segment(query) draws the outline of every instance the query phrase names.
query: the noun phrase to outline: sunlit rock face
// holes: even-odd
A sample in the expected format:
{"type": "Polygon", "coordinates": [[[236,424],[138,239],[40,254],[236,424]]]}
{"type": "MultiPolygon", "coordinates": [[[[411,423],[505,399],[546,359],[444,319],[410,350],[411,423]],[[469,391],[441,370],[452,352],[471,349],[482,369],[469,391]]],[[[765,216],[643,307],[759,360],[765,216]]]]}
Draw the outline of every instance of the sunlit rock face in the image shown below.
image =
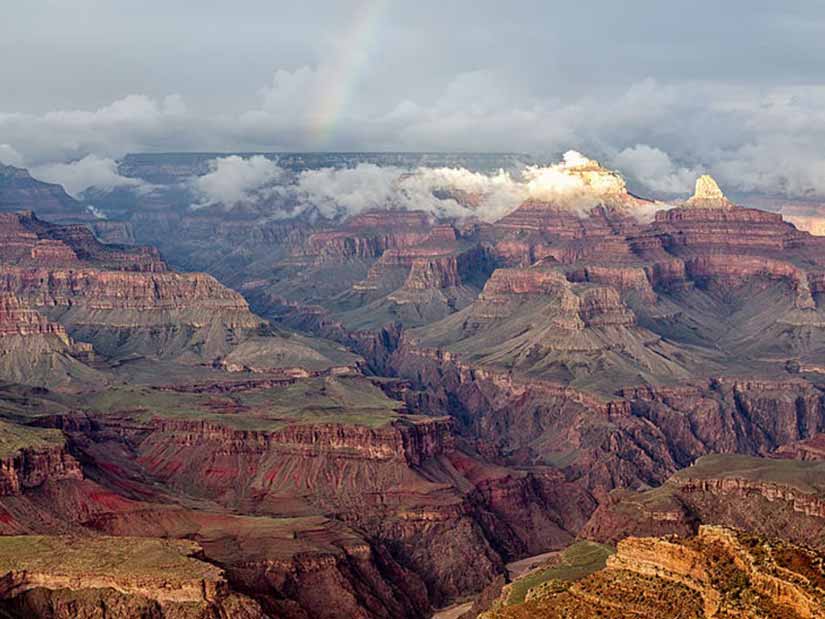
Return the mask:
{"type": "Polygon", "coordinates": [[[702,175],[697,179],[694,194],[685,202],[685,206],[697,208],[728,209],[733,208],[736,206],[727,199],[714,179],[709,175],[702,175]]]}
{"type": "MultiPolygon", "coordinates": [[[[606,558],[606,567],[579,579],[567,580],[564,574],[536,585],[525,579],[505,588],[500,598],[494,601],[490,610],[479,615],[480,619],[568,619],[623,619],[627,617],[654,617],[658,619],[761,618],[823,618],[821,554],[803,547],[720,526],[704,525],[691,537],[630,537],[618,542],[615,553],[606,558]],[[523,601],[511,594],[516,589],[522,590],[523,601]]],[[[538,580],[534,571],[531,581],[538,580]]]]}
{"type": "Polygon", "coordinates": [[[587,186],[599,193],[608,194],[618,194],[627,192],[625,181],[618,172],[606,169],[597,161],[586,157],[576,151],[571,150],[564,154],[562,167],[570,177],[579,178],[587,186]]]}
{"type": "Polygon", "coordinates": [[[552,203],[579,215],[587,215],[590,209],[598,205],[614,208],[632,207],[640,203],[648,203],[629,194],[624,179],[618,172],[605,168],[597,161],[589,158],[575,151],[569,151],[564,154],[562,162],[550,166],[529,168],[522,173],[526,182],[526,197],[528,201],[552,203]]]}

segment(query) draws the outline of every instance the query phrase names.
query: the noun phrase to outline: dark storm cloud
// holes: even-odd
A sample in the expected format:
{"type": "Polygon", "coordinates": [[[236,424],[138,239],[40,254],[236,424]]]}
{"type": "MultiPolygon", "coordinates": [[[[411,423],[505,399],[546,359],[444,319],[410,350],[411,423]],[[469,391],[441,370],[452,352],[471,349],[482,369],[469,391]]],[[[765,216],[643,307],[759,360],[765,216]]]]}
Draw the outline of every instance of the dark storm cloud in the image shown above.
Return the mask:
{"type": "Polygon", "coordinates": [[[633,2],[410,2],[367,0],[291,3],[281,2],[31,0],[5,7],[0,37],[0,160],[37,167],[92,156],[83,166],[41,168],[104,178],[112,170],[108,159],[137,150],[290,150],[295,149],[502,150],[554,155],[573,147],[618,165],[648,190],[666,193],[684,191],[697,171],[710,170],[733,189],[825,196],[825,79],[820,60],[825,54],[825,7],[819,2],[708,1],[681,3],[641,0],[633,2]]]}

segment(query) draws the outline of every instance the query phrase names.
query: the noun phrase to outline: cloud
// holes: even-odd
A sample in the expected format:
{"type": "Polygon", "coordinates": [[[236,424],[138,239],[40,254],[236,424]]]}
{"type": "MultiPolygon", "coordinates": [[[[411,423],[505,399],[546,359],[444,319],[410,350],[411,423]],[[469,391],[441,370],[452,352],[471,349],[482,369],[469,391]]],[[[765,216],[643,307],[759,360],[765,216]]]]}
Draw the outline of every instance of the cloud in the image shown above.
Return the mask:
{"type": "MultiPolygon", "coordinates": [[[[100,160],[115,159],[128,152],[196,150],[202,151],[365,150],[527,152],[549,161],[571,147],[583,151],[625,172],[632,185],[647,195],[666,197],[689,193],[694,177],[705,170],[715,175],[728,192],[761,192],[793,197],[825,197],[825,85],[781,85],[770,88],[705,81],[661,82],[648,78],[598,96],[539,92],[505,72],[485,68],[458,74],[431,96],[387,96],[379,101],[361,101],[357,92],[346,93],[349,103],[330,98],[330,70],[321,65],[277,70],[249,110],[206,115],[191,109],[177,95],[161,98],[133,94],[93,110],[67,110],[36,114],[0,113],[1,157],[32,167],[81,161],[90,154],[100,160]]],[[[383,174],[364,167],[354,173],[329,172],[303,178],[304,192],[323,206],[336,201],[345,209],[403,198],[390,182],[398,170],[383,174]],[[336,195],[320,186],[326,181],[340,190],[336,195]]],[[[239,202],[262,194],[262,187],[274,181],[269,164],[237,160],[218,166],[195,188],[198,204],[239,202]]],[[[509,207],[510,184],[501,180],[489,195],[503,195],[500,212],[509,207]]],[[[537,187],[552,181],[552,171],[546,171],[533,178],[537,187]]],[[[437,183],[422,173],[405,183],[437,183]]],[[[454,183],[488,183],[465,176],[454,183]]],[[[420,198],[427,192],[409,187],[405,190],[420,198]]],[[[447,208],[443,203],[433,203],[431,208],[447,208]]]]}
{"type": "Polygon", "coordinates": [[[461,168],[418,168],[412,171],[392,166],[380,166],[362,163],[351,169],[336,169],[308,170],[300,173],[295,189],[297,200],[318,210],[327,217],[338,217],[356,214],[367,210],[389,208],[425,211],[439,217],[453,217],[460,218],[472,216],[487,221],[494,221],[513,209],[524,200],[524,189],[505,171],[490,175],[474,172],[461,168]]]}
{"type": "Polygon", "coordinates": [[[158,100],[144,95],[130,95],[95,110],[57,110],[40,115],[26,114],[0,114],[0,134],[21,156],[26,165],[31,166],[79,160],[91,154],[101,158],[117,158],[128,152],[146,150],[150,145],[156,147],[169,144],[168,139],[173,136],[178,148],[185,146],[182,138],[200,122],[190,117],[181,98],[174,94],[158,100]]]}
{"type": "Polygon", "coordinates": [[[620,152],[611,159],[612,165],[640,183],[645,188],[658,194],[673,195],[690,193],[696,179],[705,172],[701,167],[697,168],[682,167],[675,165],[668,154],[657,148],[642,144],[638,144],[620,152]]]}
{"type": "MultiPolygon", "coordinates": [[[[455,167],[405,169],[400,167],[361,163],[351,168],[306,170],[294,177],[272,171],[273,163],[261,157],[243,159],[236,157],[213,161],[211,174],[191,180],[208,203],[256,203],[273,216],[289,216],[311,210],[331,219],[338,219],[375,209],[421,210],[440,218],[473,218],[490,222],[498,220],[529,199],[547,201],[581,216],[599,204],[619,204],[626,197],[624,179],[617,173],[606,169],[575,151],[567,151],[562,162],[546,166],[530,166],[514,173],[502,170],[494,173],[483,173],[455,167]],[[211,185],[221,176],[221,191],[203,191],[206,180],[211,185]],[[262,170],[253,173],[256,161],[262,170]],[[280,200],[271,201],[273,194],[280,200]]],[[[656,205],[638,215],[645,217],[663,205],[656,205]]]]}
{"type": "Polygon", "coordinates": [[[0,144],[0,164],[9,165],[17,167],[21,167],[23,164],[23,158],[10,144],[0,144]]]}
{"type": "Polygon", "coordinates": [[[75,198],[79,198],[83,191],[91,187],[107,191],[120,187],[146,188],[147,184],[141,180],[122,176],[118,172],[117,162],[109,158],[102,158],[95,155],[88,155],[82,159],[68,163],[55,163],[34,167],[30,171],[34,178],[47,182],[61,184],[67,192],[75,198]]]}
{"type": "Polygon", "coordinates": [[[311,204],[327,217],[334,217],[342,213],[355,214],[366,210],[392,207],[398,181],[404,171],[394,167],[383,167],[372,164],[360,164],[352,169],[336,169],[306,170],[299,175],[296,191],[302,201],[311,204]]]}
{"type": "Polygon", "coordinates": [[[210,162],[210,170],[207,174],[192,179],[190,185],[198,199],[194,207],[204,207],[219,204],[230,208],[240,203],[252,203],[272,196],[271,189],[276,182],[283,179],[285,172],[274,161],[259,155],[248,158],[233,156],[218,158],[210,162]]]}

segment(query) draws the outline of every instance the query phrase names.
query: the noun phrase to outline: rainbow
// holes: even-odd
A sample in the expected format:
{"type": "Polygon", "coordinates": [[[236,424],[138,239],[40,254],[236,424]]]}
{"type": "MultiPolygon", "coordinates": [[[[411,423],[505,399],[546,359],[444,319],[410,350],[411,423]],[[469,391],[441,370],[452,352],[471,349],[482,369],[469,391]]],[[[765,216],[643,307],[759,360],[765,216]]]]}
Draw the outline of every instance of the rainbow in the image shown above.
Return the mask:
{"type": "Polygon", "coordinates": [[[330,65],[325,68],[323,77],[328,80],[318,91],[314,109],[310,113],[312,138],[316,148],[320,148],[329,142],[342,113],[346,109],[358,80],[368,62],[381,21],[389,5],[391,0],[361,0],[353,7],[353,17],[350,27],[341,43],[339,52],[330,65]]]}

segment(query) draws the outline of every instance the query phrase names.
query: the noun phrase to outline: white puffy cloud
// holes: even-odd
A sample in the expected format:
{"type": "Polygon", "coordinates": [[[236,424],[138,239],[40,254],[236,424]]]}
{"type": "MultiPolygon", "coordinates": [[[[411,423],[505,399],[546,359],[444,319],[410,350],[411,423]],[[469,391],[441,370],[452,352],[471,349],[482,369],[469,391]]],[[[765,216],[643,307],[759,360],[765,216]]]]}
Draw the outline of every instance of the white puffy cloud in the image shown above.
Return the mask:
{"type": "Polygon", "coordinates": [[[372,209],[391,208],[425,211],[440,217],[463,217],[472,216],[489,221],[496,220],[519,205],[525,197],[524,187],[515,182],[509,173],[502,171],[492,175],[473,172],[462,168],[431,168],[421,167],[411,171],[392,166],[379,166],[372,164],[360,164],[354,168],[309,170],[300,173],[295,190],[299,202],[316,208],[327,217],[350,215],[372,209]]]}
{"type": "Polygon", "coordinates": [[[205,175],[192,179],[191,186],[198,199],[196,207],[202,207],[219,204],[229,207],[246,202],[254,202],[264,197],[263,193],[284,177],[284,171],[275,162],[261,155],[245,158],[234,155],[213,160],[210,164],[210,171],[205,175]]]}
{"type": "Polygon", "coordinates": [[[296,190],[301,199],[317,208],[326,216],[333,217],[343,212],[353,214],[372,209],[393,207],[392,201],[397,189],[396,185],[403,171],[394,167],[382,167],[372,164],[361,164],[351,169],[334,169],[306,170],[299,175],[296,190]]]}
{"type": "Polygon", "coordinates": [[[673,195],[690,193],[697,177],[705,171],[701,168],[688,168],[675,165],[669,155],[660,149],[643,144],[637,144],[618,153],[611,160],[612,165],[637,181],[647,189],[660,194],[673,195]]]}
{"type": "Polygon", "coordinates": [[[148,186],[142,180],[121,176],[118,171],[117,162],[110,158],[102,158],[95,155],[88,155],[82,159],[68,163],[55,163],[34,167],[30,171],[34,178],[47,182],[61,184],[70,195],[77,198],[85,190],[91,187],[103,190],[110,191],[117,187],[130,187],[144,189],[148,186]]]}
{"type": "Polygon", "coordinates": [[[23,165],[23,156],[15,150],[10,144],[0,144],[0,164],[9,165],[19,167],[23,165]]]}

